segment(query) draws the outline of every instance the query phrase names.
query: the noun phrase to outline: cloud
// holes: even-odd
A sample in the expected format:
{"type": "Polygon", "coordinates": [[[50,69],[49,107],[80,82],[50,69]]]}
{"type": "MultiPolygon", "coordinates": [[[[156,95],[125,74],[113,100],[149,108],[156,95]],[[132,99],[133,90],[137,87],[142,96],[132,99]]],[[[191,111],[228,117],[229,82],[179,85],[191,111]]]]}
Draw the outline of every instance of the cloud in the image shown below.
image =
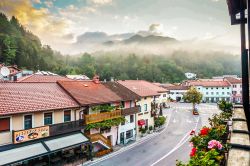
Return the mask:
{"type": "Polygon", "coordinates": [[[113,1],[111,0],[88,0],[88,1],[90,4],[99,5],[97,6],[102,5],[108,5],[112,4],[113,1]]]}
{"type": "Polygon", "coordinates": [[[160,33],[158,34],[162,33],[163,29],[163,25],[161,24],[151,24],[149,27],[149,32],[156,33],[160,33]]]}
{"type": "Polygon", "coordinates": [[[43,3],[49,8],[53,7],[53,2],[52,1],[48,1],[48,0],[43,3]]]}
{"type": "Polygon", "coordinates": [[[41,1],[39,0],[33,0],[31,1],[37,4],[41,4],[41,1]]]}

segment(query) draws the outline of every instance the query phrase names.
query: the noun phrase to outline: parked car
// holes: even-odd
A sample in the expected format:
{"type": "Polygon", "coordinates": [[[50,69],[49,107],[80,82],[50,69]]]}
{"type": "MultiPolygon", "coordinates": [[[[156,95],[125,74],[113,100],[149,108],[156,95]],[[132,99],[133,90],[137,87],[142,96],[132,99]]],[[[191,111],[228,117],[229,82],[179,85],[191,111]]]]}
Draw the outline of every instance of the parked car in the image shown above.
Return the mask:
{"type": "Polygon", "coordinates": [[[193,111],[193,115],[199,115],[198,110],[196,107],[193,111]]]}

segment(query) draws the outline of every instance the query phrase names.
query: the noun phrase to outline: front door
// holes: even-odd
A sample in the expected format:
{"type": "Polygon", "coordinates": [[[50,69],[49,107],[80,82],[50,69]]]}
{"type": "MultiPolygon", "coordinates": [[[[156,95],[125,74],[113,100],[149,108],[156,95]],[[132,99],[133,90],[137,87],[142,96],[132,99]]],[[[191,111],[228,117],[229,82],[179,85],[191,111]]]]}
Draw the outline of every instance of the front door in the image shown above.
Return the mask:
{"type": "Polygon", "coordinates": [[[120,143],[123,144],[124,144],[124,132],[120,133],[120,143]]]}

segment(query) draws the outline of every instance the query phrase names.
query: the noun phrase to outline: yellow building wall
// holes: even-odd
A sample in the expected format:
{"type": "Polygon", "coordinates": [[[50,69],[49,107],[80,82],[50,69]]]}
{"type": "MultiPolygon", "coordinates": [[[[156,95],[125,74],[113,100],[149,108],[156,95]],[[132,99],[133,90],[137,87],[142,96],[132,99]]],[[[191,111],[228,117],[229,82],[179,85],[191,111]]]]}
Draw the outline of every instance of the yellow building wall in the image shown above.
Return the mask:
{"type": "MultiPolygon", "coordinates": [[[[12,142],[12,131],[15,130],[23,130],[24,128],[24,115],[27,115],[32,114],[33,116],[33,128],[37,127],[44,126],[43,122],[44,120],[44,113],[49,112],[53,112],[53,124],[62,123],[63,123],[64,119],[64,110],[58,110],[54,111],[48,111],[24,114],[18,114],[10,116],[5,116],[11,118],[10,123],[10,127],[11,131],[7,132],[0,132],[0,145],[11,144],[12,142]]],[[[79,120],[79,115],[80,109],[73,109],[71,111],[71,121],[74,121],[76,116],[76,120],[79,120]],[[76,110],[76,114],[75,115],[75,111],[73,110],[76,110]]],[[[2,116],[1,117],[2,119],[2,116]]]]}
{"type": "Polygon", "coordinates": [[[136,117],[137,133],[139,133],[139,127],[141,126],[138,126],[138,120],[144,119],[143,120],[149,119],[148,120],[148,127],[150,126],[154,126],[154,119],[155,118],[151,117],[151,102],[153,101],[153,97],[147,97],[145,98],[141,98],[141,100],[136,102],[138,106],[139,105],[141,108],[141,112],[137,113],[136,117]],[[144,104],[147,104],[147,111],[144,111],[144,104]]]}

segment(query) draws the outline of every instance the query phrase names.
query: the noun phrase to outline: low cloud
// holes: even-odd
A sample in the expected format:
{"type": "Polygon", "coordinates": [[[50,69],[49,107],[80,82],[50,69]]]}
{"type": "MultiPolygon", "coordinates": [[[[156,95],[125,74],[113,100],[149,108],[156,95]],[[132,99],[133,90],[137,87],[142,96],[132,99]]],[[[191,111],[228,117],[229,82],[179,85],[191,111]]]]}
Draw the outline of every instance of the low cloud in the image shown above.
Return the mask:
{"type": "Polygon", "coordinates": [[[89,3],[95,5],[108,5],[112,4],[113,1],[111,0],[88,0],[89,3]]]}

